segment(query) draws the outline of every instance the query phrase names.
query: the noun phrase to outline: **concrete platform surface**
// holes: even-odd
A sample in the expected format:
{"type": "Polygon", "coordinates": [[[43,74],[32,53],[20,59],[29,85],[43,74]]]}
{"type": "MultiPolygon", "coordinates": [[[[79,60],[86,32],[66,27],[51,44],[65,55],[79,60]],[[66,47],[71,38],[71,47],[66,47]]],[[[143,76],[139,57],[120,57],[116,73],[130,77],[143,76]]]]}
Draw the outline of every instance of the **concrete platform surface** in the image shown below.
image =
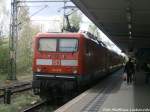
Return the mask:
{"type": "Polygon", "coordinates": [[[144,79],[145,79],[145,75],[144,72],[137,72],[136,75],[136,82],[128,85],[125,80],[124,82],[122,79],[123,70],[119,70],[103,80],[101,80],[99,84],[98,84],[92,88],[86,91],[72,100],[56,110],[55,112],[150,112],[150,84],[145,84],[144,79]]]}

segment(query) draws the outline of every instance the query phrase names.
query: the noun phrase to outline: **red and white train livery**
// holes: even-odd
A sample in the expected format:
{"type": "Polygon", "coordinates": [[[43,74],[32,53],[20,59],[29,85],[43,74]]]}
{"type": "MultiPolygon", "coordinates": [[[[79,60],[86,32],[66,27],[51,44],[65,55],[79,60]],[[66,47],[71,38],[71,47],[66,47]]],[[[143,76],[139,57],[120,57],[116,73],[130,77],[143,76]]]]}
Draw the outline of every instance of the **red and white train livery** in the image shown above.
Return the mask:
{"type": "Polygon", "coordinates": [[[37,93],[41,95],[41,96],[47,94],[45,93],[51,94],[56,87],[63,90],[69,89],[73,89],[76,87],[78,87],[89,84],[92,81],[107,74],[108,73],[113,71],[117,69],[122,66],[123,59],[121,56],[114,52],[107,49],[105,45],[101,42],[94,39],[92,35],[88,36],[87,33],[38,33],[34,38],[33,44],[34,48],[33,69],[33,88],[36,94],[37,93]]]}

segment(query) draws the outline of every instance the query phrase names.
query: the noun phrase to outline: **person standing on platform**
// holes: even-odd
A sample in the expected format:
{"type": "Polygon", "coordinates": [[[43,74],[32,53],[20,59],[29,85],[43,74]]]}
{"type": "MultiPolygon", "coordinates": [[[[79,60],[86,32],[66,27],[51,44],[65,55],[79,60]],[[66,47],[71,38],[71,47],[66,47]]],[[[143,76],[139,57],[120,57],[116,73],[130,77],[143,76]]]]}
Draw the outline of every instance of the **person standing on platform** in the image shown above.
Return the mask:
{"type": "Polygon", "coordinates": [[[150,60],[149,58],[145,64],[145,70],[146,74],[144,75],[146,75],[145,79],[145,83],[148,84],[149,83],[150,71],[150,60]]]}
{"type": "Polygon", "coordinates": [[[132,83],[132,79],[134,72],[135,74],[135,69],[134,65],[131,61],[131,58],[129,58],[129,60],[126,64],[124,70],[125,73],[126,71],[127,75],[127,84],[132,83]]]}

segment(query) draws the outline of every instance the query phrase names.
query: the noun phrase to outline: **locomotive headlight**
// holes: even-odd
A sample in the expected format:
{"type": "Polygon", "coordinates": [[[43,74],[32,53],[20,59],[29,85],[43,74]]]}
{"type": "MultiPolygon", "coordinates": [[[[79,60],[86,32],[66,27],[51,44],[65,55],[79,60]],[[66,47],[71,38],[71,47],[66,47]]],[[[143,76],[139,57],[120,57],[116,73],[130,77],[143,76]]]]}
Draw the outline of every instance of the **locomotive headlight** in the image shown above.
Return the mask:
{"type": "Polygon", "coordinates": [[[37,68],[37,72],[41,72],[41,69],[39,68],[37,68]]]}
{"type": "Polygon", "coordinates": [[[73,71],[73,74],[76,74],[77,72],[77,70],[75,68],[73,71]]]}

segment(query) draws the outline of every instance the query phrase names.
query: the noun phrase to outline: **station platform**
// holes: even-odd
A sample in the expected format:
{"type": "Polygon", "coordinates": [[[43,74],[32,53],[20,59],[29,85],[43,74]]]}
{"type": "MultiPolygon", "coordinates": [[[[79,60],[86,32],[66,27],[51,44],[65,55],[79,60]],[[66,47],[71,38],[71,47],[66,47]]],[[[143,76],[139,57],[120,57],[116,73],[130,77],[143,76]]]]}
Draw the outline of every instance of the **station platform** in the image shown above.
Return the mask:
{"type": "Polygon", "coordinates": [[[136,82],[135,82],[131,84],[127,84],[127,82],[122,80],[123,69],[121,69],[106,78],[98,83],[97,85],[81,94],[64,105],[56,110],[54,111],[57,112],[150,112],[150,84],[145,84],[145,76],[144,72],[136,72],[135,77],[136,75],[136,82]]]}

